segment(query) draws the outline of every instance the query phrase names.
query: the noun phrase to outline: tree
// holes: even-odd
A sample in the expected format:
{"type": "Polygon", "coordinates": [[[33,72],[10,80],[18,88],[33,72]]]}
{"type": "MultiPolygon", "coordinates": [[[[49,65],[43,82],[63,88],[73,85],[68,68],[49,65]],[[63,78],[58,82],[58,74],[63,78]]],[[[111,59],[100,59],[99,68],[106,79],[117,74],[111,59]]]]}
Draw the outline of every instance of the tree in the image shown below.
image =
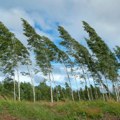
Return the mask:
{"type": "Polygon", "coordinates": [[[51,102],[53,102],[52,87],[52,81],[51,77],[52,71],[52,63],[50,62],[58,62],[56,63],[60,62],[64,63],[65,67],[66,65],[66,63],[64,62],[68,61],[68,58],[67,58],[65,53],[59,49],[58,48],[50,39],[44,36],[42,36],[36,33],[36,32],[30,25],[27,21],[23,20],[21,21],[23,21],[24,31],[25,31],[24,33],[28,38],[28,46],[29,44],[32,48],[35,54],[36,60],[37,65],[39,66],[44,75],[48,75],[48,78],[51,82],[51,102]]]}
{"type": "Polygon", "coordinates": [[[47,37],[41,36],[39,34],[38,35],[34,29],[26,20],[22,19],[23,23],[24,30],[24,34],[28,39],[27,38],[28,44],[33,51],[34,51],[36,59],[36,63],[40,68],[44,75],[47,75],[49,80],[51,81],[51,102],[53,102],[53,97],[52,86],[52,82],[50,74],[52,71],[51,60],[52,62],[54,58],[53,57],[54,54],[52,50],[51,49],[50,45],[48,45],[49,43],[49,39],[47,37]]]}
{"type": "MultiPolygon", "coordinates": [[[[117,73],[118,68],[117,67],[117,63],[116,59],[114,55],[111,51],[107,45],[102,39],[103,38],[99,37],[95,30],[90,26],[87,22],[83,21],[84,28],[85,30],[89,35],[89,39],[86,39],[88,45],[90,49],[94,54],[97,59],[96,68],[96,70],[100,73],[105,77],[107,88],[108,86],[106,78],[107,79],[108,79],[112,81],[116,81],[117,79],[118,74],[117,73]]],[[[109,93],[110,95],[110,92],[109,93]]]]}
{"type": "MultiPolygon", "coordinates": [[[[118,77],[118,81],[114,82],[113,87],[114,92],[115,91],[117,101],[120,101],[120,92],[119,87],[120,83],[119,76],[118,77]]],[[[118,69],[120,69],[120,47],[118,46],[116,46],[116,48],[114,50],[118,63],[118,69]]],[[[119,74],[119,73],[118,72],[118,74],[119,74]]]]}
{"type": "MultiPolygon", "coordinates": [[[[26,58],[28,58],[29,54],[24,45],[16,38],[14,34],[10,32],[6,26],[1,22],[0,23],[0,47],[1,45],[0,49],[1,53],[0,51],[0,58],[1,66],[3,69],[3,73],[8,74],[12,77],[15,76],[15,70],[17,71],[18,75],[18,85],[19,101],[20,99],[20,85],[19,76],[18,67],[26,61],[26,58]]],[[[15,79],[14,82],[14,100],[16,99],[15,96],[15,79]]]]}
{"type": "Polygon", "coordinates": [[[50,87],[46,85],[46,82],[45,81],[41,82],[37,87],[36,85],[36,96],[37,100],[45,100],[49,101],[50,97],[50,94],[48,94],[50,90],[50,87]]]}
{"type": "MultiPolygon", "coordinates": [[[[63,40],[59,43],[67,49],[66,51],[74,60],[75,67],[79,67],[77,68],[82,69],[82,73],[84,74],[84,79],[87,87],[87,78],[85,78],[89,76],[87,75],[86,77],[84,67],[87,66],[87,68],[91,70],[89,66],[91,65],[89,65],[90,61],[89,63],[90,59],[91,61],[93,60],[89,58],[91,58],[89,53],[87,49],[78,42],[73,38],[70,36],[70,35],[63,27],[59,26],[58,29],[59,33],[60,31],[60,36],[62,39],[63,40]]],[[[88,86],[87,88],[89,101],[91,99],[90,97],[90,93],[88,89],[88,86]]],[[[89,78],[88,79],[89,81],[89,78]]],[[[92,96],[92,93],[91,94],[92,96]]]]}

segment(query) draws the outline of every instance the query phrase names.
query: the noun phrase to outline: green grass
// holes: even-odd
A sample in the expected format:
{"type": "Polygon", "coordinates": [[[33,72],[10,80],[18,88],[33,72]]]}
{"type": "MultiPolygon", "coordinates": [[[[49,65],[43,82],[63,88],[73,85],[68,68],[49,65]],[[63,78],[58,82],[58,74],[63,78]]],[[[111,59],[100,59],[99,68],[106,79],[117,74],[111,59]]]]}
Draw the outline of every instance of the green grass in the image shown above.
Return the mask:
{"type": "Polygon", "coordinates": [[[94,119],[96,120],[103,119],[107,113],[107,117],[109,117],[109,115],[115,118],[120,118],[120,103],[118,103],[114,101],[102,102],[104,101],[95,101],[87,102],[89,101],[73,102],[60,102],[52,104],[47,102],[42,102],[44,101],[34,103],[28,102],[23,102],[5,101],[1,100],[3,101],[0,101],[0,114],[5,113],[7,114],[8,112],[11,116],[15,116],[15,117],[20,119],[21,120],[89,120],[94,119]]]}

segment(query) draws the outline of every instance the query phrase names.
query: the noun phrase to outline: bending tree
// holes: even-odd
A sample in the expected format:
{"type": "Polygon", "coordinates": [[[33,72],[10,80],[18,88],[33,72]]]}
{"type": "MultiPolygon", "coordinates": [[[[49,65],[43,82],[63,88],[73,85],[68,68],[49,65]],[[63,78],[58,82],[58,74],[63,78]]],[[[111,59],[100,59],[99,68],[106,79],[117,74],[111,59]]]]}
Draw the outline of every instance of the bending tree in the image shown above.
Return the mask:
{"type": "Polygon", "coordinates": [[[29,54],[27,50],[23,44],[16,38],[14,34],[9,31],[5,25],[1,22],[0,23],[0,60],[2,64],[1,65],[3,69],[3,73],[7,74],[12,77],[14,77],[14,100],[16,99],[15,86],[15,71],[17,71],[18,79],[18,99],[20,102],[20,88],[19,73],[18,69],[20,65],[22,65],[26,60],[27,58],[28,60],[29,54]]]}
{"type": "Polygon", "coordinates": [[[87,22],[83,21],[84,28],[87,33],[89,34],[89,38],[87,39],[86,40],[89,47],[97,59],[96,69],[98,72],[100,77],[101,77],[102,79],[103,75],[106,81],[107,90],[106,88],[107,92],[108,91],[110,97],[110,92],[108,86],[107,79],[111,80],[112,82],[117,81],[118,72],[117,74],[118,69],[117,64],[118,64],[116,59],[114,55],[103,40],[101,39],[103,38],[99,37],[95,30],[90,26],[87,22]]]}
{"type": "MultiPolygon", "coordinates": [[[[68,54],[69,55],[74,59],[74,62],[76,67],[78,66],[79,69],[81,69],[84,76],[83,78],[84,78],[86,84],[88,95],[88,99],[91,100],[90,96],[90,92],[87,86],[87,79],[90,80],[88,79],[90,78],[86,78],[85,71],[84,67],[87,66],[88,69],[89,67],[89,63],[90,55],[87,49],[78,42],[73,38],[69,35],[69,34],[63,27],[59,26],[58,29],[59,33],[60,31],[60,36],[62,39],[61,43],[60,44],[66,48],[66,51],[68,54]]],[[[92,97],[92,93],[91,91],[91,95],[92,97]]]]}

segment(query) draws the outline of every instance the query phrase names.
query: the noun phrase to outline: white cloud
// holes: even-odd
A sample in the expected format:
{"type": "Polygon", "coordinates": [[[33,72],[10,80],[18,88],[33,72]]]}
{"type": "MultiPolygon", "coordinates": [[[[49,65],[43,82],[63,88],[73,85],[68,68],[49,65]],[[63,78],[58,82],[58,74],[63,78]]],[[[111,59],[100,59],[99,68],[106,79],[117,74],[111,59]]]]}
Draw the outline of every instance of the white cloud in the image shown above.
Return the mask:
{"type": "MultiPolygon", "coordinates": [[[[25,0],[18,1],[12,0],[12,2],[5,0],[1,2],[0,16],[2,16],[1,19],[8,27],[13,29],[14,30],[22,30],[20,19],[18,19],[22,17],[28,20],[33,26],[35,22],[39,24],[41,24],[40,25],[42,29],[41,33],[45,33],[44,30],[51,30],[56,31],[57,27],[53,24],[59,23],[61,25],[65,26],[65,28],[69,31],[71,35],[84,43],[83,41],[85,41],[83,39],[86,34],[83,30],[81,21],[84,20],[91,24],[90,25],[94,27],[101,37],[105,40],[108,45],[112,48],[116,45],[120,45],[119,39],[120,39],[119,31],[120,22],[119,24],[120,15],[118,11],[119,11],[119,5],[120,1],[118,0],[114,1],[114,0],[109,1],[109,0],[104,1],[98,0],[65,0],[49,0],[34,0],[28,1],[30,0],[25,0]]],[[[46,35],[50,36],[48,33],[46,35]]]]}
{"type": "MultiPolygon", "coordinates": [[[[119,35],[120,29],[120,21],[119,23],[120,16],[120,12],[119,14],[120,6],[119,8],[120,1],[118,0],[104,0],[106,1],[100,0],[8,0],[1,0],[0,9],[0,21],[2,21],[10,30],[14,32],[19,39],[26,45],[27,44],[26,39],[23,35],[22,26],[22,24],[20,18],[26,19],[34,28],[36,23],[42,28],[40,29],[36,28],[36,30],[39,34],[48,36],[51,39],[55,41],[59,35],[58,36],[57,28],[57,24],[62,25],[69,31],[71,35],[84,44],[84,37],[87,36],[86,32],[83,30],[82,23],[83,20],[87,21],[97,32],[105,41],[110,47],[111,48],[115,47],[115,45],[119,45],[120,47],[120,33],[119,35]],[[54,31],[53,34],[46,32],[47,30],[54,31]]],[[[56,66],[55,70],[56,72],[57,69],[58,73],[54,72],[54,75],[57,81],[64,81],[65,77],[65,73],[63,73],[62,67],[58,68],[56,66]]]]}

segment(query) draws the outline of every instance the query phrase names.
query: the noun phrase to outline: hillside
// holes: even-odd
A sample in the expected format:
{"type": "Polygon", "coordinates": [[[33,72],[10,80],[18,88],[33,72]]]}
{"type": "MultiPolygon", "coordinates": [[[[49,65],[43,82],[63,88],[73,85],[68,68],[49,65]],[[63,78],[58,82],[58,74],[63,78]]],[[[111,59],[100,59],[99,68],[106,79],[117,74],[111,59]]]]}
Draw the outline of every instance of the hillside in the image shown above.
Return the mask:
{"type": "Polygon", "coordinates": [[[17,102],[1,100],[0,103],[0,120],[93,120],[120,120],[120,103],[119,103],[112,101],[105,102],[99,101],[95,101],[89,102],[85,101],[77,102],[69,102],[71,101],[65,102],[61,102],[50,104],[52,103],[40,101],[35,103],[27,102],[21,101],[23,102],[17,102]]]}

